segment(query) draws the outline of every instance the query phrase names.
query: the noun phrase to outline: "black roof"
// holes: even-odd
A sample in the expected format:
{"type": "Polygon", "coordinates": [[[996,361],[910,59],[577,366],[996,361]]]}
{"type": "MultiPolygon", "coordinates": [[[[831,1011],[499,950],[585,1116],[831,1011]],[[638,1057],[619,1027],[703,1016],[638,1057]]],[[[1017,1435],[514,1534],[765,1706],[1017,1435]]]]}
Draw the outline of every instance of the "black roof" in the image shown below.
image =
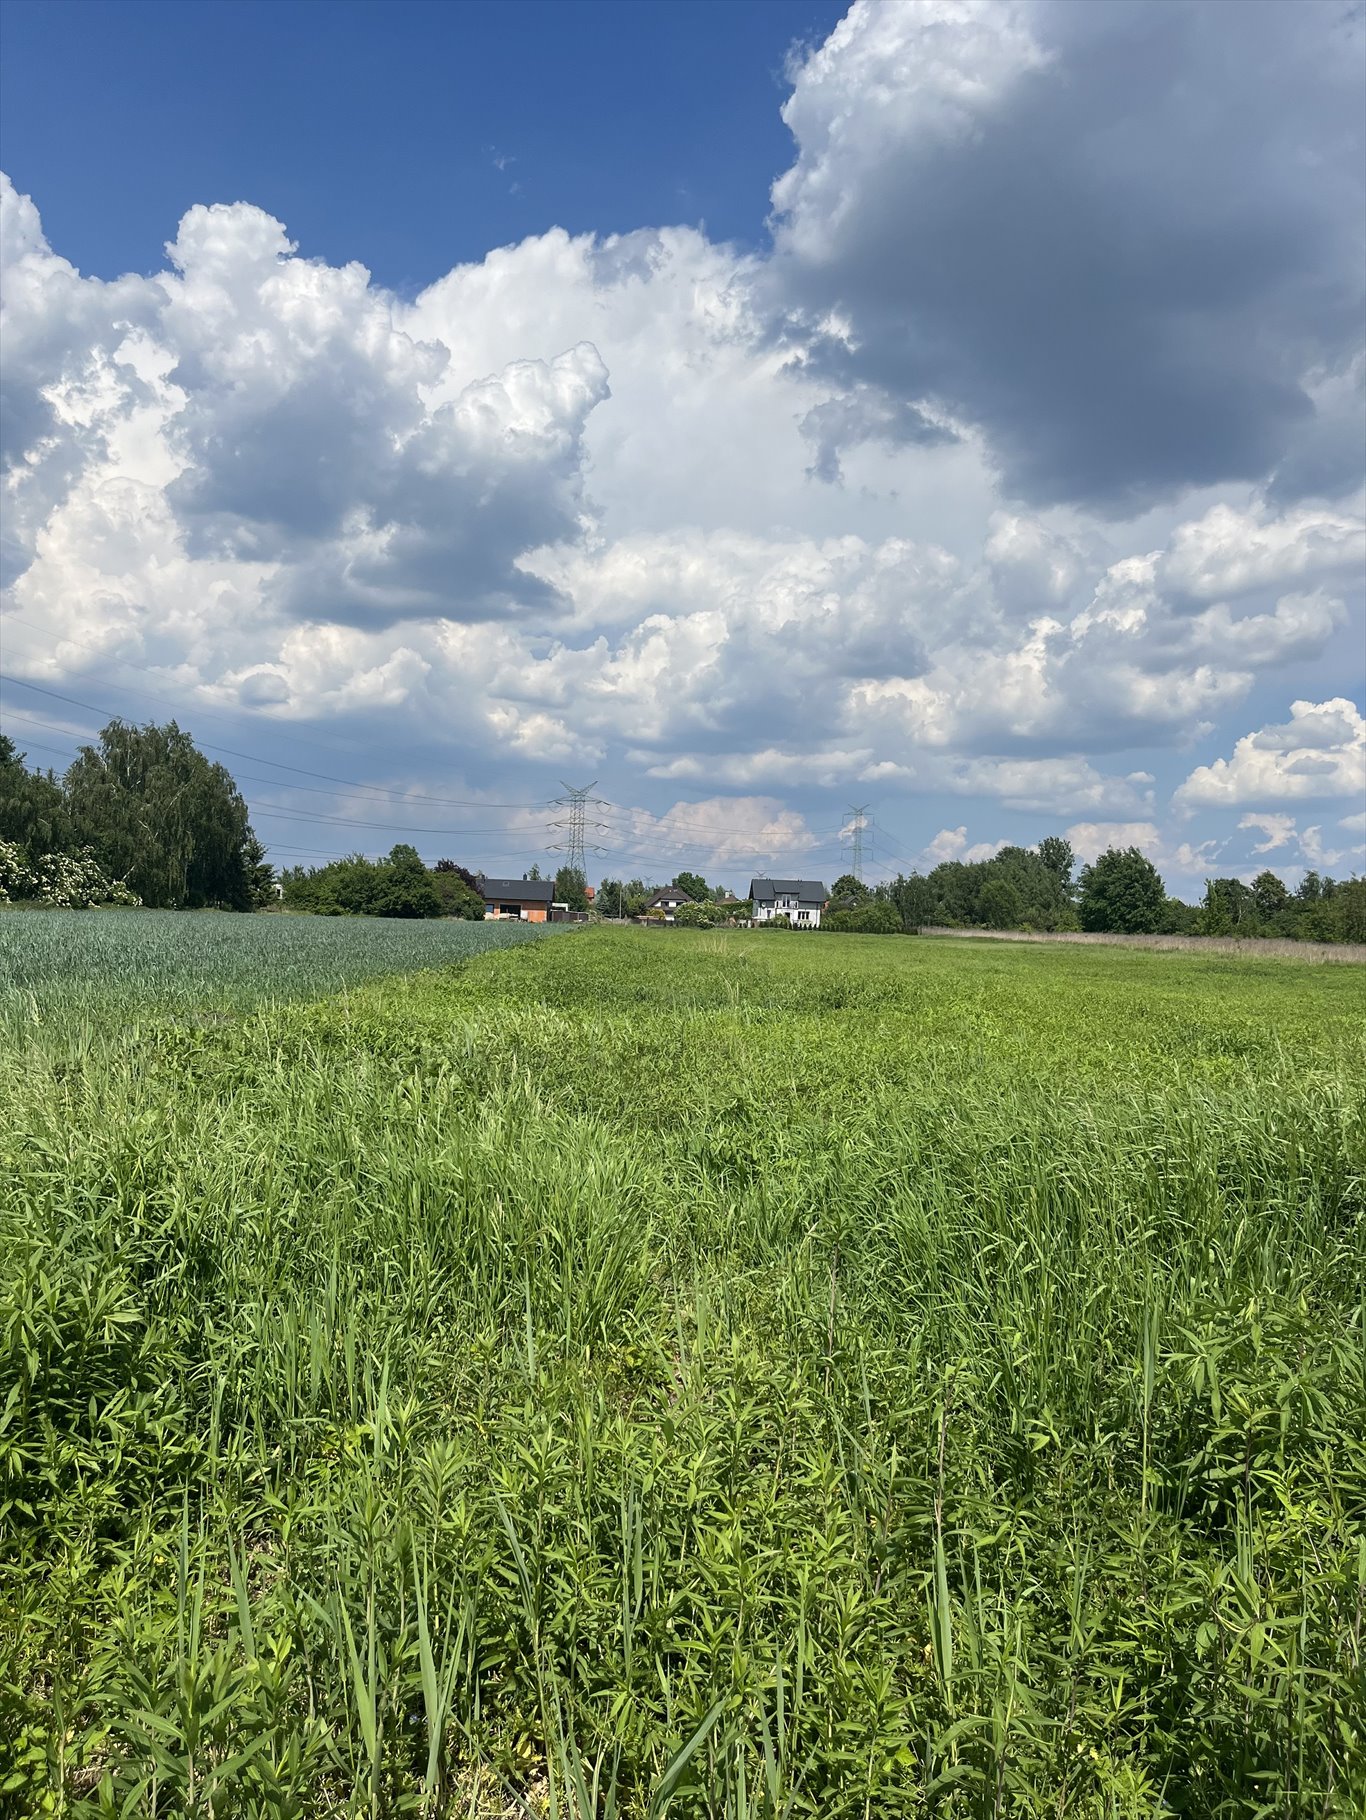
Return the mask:
{"type": "Polygon", "coordinates": [[[554,899],[554,880],[488,878],[479,874],[477,883],[486,900],[503,899],[516,899],[520,901],[550,904],[554,899]]]}
{"type": "Polygon", "coordinates": [[[795,896],[799,903],[823,904],[828,896],[823,882],[810,880],[754,878],[750,883],[750,900],[774,898],[778,896],[795,896]]]}
{"type": "Polygon", "coordinates": [[[667,903],[686,904],[694,901],[688,892],[681,888],[673,886],[662,887],[655,891],[648,901],[649,906],[659,906],[667,903]]]}

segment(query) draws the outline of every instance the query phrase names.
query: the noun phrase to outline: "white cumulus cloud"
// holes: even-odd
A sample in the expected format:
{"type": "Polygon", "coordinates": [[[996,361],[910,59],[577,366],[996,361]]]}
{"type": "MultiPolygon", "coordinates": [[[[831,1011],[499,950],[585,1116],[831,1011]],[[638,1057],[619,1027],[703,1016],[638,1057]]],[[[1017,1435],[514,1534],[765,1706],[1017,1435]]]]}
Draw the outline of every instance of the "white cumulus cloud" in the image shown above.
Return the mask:
{"type": "Polygon", "coordinates": [[[1366,795],[1366,720],[1350,700],[1339,697],[1322,702],[1296,701],[1291,704],[1291,721],[1244,735],[1236,743],[1231,757],[1195,769],[1176,791],[1174,801],[1178,807],[1266,804],[1366,795]]]}

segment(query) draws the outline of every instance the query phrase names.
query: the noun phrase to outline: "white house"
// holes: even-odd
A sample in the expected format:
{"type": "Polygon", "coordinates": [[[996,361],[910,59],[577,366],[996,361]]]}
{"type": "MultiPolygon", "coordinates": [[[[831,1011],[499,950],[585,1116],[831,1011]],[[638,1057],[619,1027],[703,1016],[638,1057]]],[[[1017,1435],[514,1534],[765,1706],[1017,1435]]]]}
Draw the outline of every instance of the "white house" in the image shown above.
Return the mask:
{"type": "Polygon", "coordinates": [[[676,886],[670,886],[657,889],[647,902],[647,912],[657,909],[663,910],[666,922],[673,922],[675,912],[680,905],[689,904],[694,901],[687,892],[676,886]]]}
{"type": "Polygon", "coordinates": [[[749,894],[753,904],[753,920],[759,924],[779,915],[789,916],[793,928],[818,928],[827,898],[826,888],[821,881],[755,878],[751,880],[749,894]]]}

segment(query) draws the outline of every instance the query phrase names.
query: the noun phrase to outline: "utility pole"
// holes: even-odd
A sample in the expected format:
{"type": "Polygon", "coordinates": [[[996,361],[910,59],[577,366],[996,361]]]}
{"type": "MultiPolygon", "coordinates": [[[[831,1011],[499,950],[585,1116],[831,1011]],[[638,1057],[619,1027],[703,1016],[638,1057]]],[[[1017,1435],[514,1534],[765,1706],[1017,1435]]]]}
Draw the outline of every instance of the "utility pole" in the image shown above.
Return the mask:
{"type": "Polygon", "coordinates": [[[549,824],[552,828],[563,831],[564,839],[550,846],[548,852],[565,854],[564,864],[567,868],[578,871],[586,880],[586,852],[600,853],[605,850],[595,845],[586,845],[585,830],[590,824],[595,832],[606,826],[599,820],[587,823],[587,809],[607,808],[607,801],[589,795],[596,785],[596,780],[586,786],[575,788],[562,783],[566,795],[551,801],[550,808],[566,810],[565,816],[549,824]]]}
{"type": "Polygon", "coordinates": [[[871,805],[855,805],[848,808],[850,838],[852,850],[851,857],[851,870],[853,877],[862,882],[864,859],[864,836],[867,812],[871,805]]]}

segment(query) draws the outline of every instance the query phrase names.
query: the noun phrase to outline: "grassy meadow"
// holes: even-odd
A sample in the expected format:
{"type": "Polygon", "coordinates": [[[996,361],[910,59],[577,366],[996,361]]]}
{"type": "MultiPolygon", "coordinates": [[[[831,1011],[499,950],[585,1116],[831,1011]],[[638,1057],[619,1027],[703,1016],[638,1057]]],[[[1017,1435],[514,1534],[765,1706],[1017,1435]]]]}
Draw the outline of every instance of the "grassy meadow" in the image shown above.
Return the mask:
{"type": "Polygon", "coordinates": [[[1361,969],[1128,949],[592,928],[478,952],[480,926],[96,914],[0,919],[0,1809],[65,1815],[698,1817],[1357,1816],[1366,1802],[1366,1136],[1361,969]]]}

